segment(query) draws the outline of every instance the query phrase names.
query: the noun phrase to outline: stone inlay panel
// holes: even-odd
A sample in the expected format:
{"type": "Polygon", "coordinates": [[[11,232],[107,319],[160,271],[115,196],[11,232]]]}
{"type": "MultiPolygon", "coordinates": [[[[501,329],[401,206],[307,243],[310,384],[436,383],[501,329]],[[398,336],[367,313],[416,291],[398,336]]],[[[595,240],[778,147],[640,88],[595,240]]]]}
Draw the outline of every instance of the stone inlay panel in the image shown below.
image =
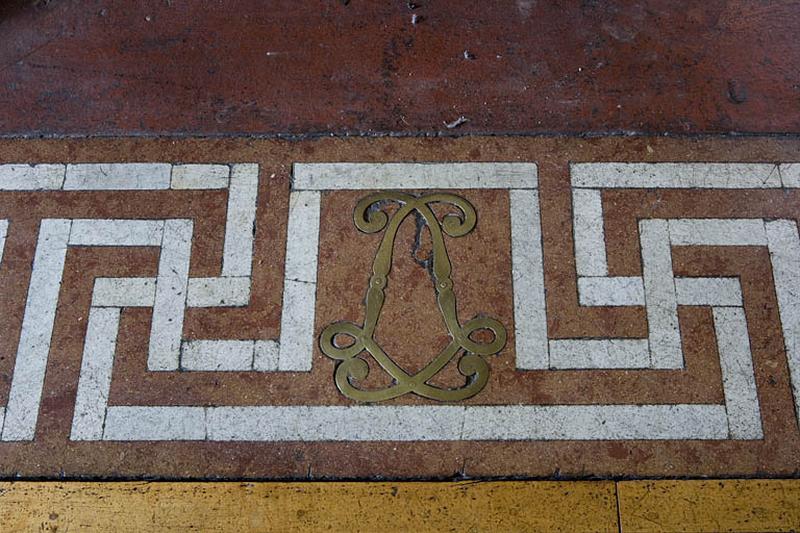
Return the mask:
{"type": "MultiPolygon", "coordinates": [[[[448,141],[185,142],[80,141],[7,143],[0,164],[0,297],[8,313],[0,329],[1,470],[8,474],[227,476],[345,476],[540,475],[559,470],[582,475],[789,473],[799,468],[800,328],[800,238],[797,225],[800,197],[793,175],[797,142],[708,142],[689,151],[688,142],[652,139],[644,156],[621,140],[574,141],[465,139],[448,141]],[[448,193],[464,199],[478,214],[474,231],[446,242],[460,321],[492,316],[508,331],[507,343],[497,354],[483,357],[491,370],[485,388],[465,401],[448,403],[407,395],[371,405],[352,401],[335,388],[333,362],[318,349],[322,328],[339,320],[364,323],[364,295],[381,235],[359,232],[352,219],[358,201],[377,190],[414,194],[448,193]]],[[[398,229],[375,341],[413,375],[451,340],[437,305],[430,228],[412,214],[398,229]]],[[[464,384],[455,357],[429,383],[446,388],[464,384]]],[[[380,388],[391,384],[391,377],[365,357],[370,373],[363,384],[380,388]]],[[[447,210],[431,206],[441,222],[447,210]]]]}

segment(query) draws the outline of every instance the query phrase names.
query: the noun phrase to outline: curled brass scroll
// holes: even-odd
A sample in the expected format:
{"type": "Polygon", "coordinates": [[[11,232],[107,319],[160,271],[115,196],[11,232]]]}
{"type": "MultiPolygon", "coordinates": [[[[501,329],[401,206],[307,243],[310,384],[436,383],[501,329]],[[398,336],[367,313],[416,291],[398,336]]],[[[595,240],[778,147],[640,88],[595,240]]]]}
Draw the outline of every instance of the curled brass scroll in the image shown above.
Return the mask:
{"type": "Polygon", "coordinates": [[[451,265],[444,242],[444,234],[453,237],[461,237],[472,231],[477,221],[475,209],[466,199],[452,194],[436,193],[419,197],[397,192],[382,192],[369,195],[358,202],[354,212],[354,224],[363,233],[374,233],[386,230],[375,257],[366,297],[366,314],[363,327],[347,321],[330,324],[324,329],[319,340],[321,349],[324,354],[338,361],[335,371],[335,383],[343,395],[357,401],[368,402],[384,401],[409,393],[440,401],[459,401],[473,396],[483,389],[489,377],[489,366],[482,356],[496,355],[506,344],[506,330],[500,322],[492,318],[475,318],[461,325],[457,317],[456,302],[451,275],[451,265]],[[409,374],[391,359],[373,338],[385,297],[384,291],[391,268],[394,243],[399,227],[415,210],[429,228],[432,242],[432,271],[438,306],[451,338],[450,343],[417,374],[409,374]],[[357,387],[353,382],[365,379],[369,372],[369,364],[358,355],[367,352],[393,379],[393,383],[385,388],[367,390],[357,387]],[[459,353],[463,353],[458,362],[458,370],[467,380],[460,388],[443,388],[427,383],[459,353]],[[447,214],[440,223],[429,204],[445,203],[455,207],[460,214],[447,214]],[[493,341],[486,343],[476,342],[469,337],[478,330],[490,330],[493,334],[493,341]],[[382,209],[388,202],[396,202],[400,206],[390,218],[382,209]],[[336,336],[346,336],[354,341],[342,347],[336,340],[336,336]]]}

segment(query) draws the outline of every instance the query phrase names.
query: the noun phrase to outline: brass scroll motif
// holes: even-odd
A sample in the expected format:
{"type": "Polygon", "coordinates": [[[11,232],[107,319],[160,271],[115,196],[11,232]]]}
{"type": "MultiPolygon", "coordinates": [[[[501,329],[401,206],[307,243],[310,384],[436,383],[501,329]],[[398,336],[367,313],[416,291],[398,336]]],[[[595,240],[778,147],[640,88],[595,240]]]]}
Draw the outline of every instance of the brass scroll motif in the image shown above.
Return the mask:
{"type": "Polygon", "coordinates": [[[348,322],[337,322],[326,327],[320,335],[320,346],[323,353],[338,361],[335,371],[335,383],[343,395],[357,401],[368,402],[384,401],[409,393],[440,401],[459,401],[472,397],[483,389],[489,377],[489,366],[482,356],[496,355],[506,344],[506,330],[500,322],[492,318],[474,318],[461,325],[457,317],[456,302],[451,275],[451,264],[447,254],[443,234],[453,237],[462,237],[472,231],[477,221],[475,209],[466,199],[452,194],[436,193],[419,197],[397,192],[382,192],[369,195],[358,202],[354,212],[354,224],[363,233],[375,233],[386,229],[373,262],[373,271],[366,294],[366,314],[363,326],[348,322]],[[432,271],[438,306],[451,338],[450,343],[417,374],[409,374],[391,359],[373,338],[385,297],[384,291],[391,268],[393,248],[398,230],[405,219],[416,210],[429,228],[432,244],[432,271]],[[393,383],[382,389],[365,390],[356,386],[353,381],[365,380],[369,372],[369,364],[358,355],[367,352],[393,379],[393,383]],[[457,355],[463,352],[457,364],[459,372],[467,378],[465,384],[458,388],[443,388],[427,383],[457,355]],[[439,221],[429,205],[443,202],[458,209],[459,214],[447,214],[439,221]],[[469,337],[479,329],[493,332],[493,341],[486,343],[476,342],[469,337]],[[400,206],[390,218],[381,208],[393,201],[400,206]],[[352,338],[352,344],[340,345],[341,336],[352,338]]]}

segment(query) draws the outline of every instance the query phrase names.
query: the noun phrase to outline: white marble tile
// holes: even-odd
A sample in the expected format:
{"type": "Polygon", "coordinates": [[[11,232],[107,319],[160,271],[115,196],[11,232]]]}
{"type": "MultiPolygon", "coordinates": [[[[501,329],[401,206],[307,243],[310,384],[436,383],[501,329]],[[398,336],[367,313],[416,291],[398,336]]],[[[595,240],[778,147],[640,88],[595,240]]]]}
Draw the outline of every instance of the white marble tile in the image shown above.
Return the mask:
{"type": "Polygon", "coordinates": [[[253,369],[254,341],[250,340],[192,340],[182,342],[181,369],[192,371],[248,371],[253,369]]]}
{"type": "Polygon", "coordinates": [[[317,278],[317,261],[319,241],[320,211],[320,193],[315,191],[300,191],[290,193],[287,233],[285,268],[285,279],[315,283],[317,278]]]}
{"type": "Polygon", "coordinates": [[[311,371],[313,348],[316,341],[314,327],[316,288],[316,284],[285,279],[284,285],[278,369],[282,371],[311,371]]]}
{"type": "Polygon", "coordinates": [[[573,186],[578,187],[603,188],[696,188],[739,189],[760,189],[781,187],[781,180],[775,164],[769,163],[676,163],[668,162],[646,163],[624,162],[574,163],[570,165],[573,186]]]}
{"type": "Polygon", "coordinates": [[[255,440],[283,441],[290,440],[317,441],[334,441],[353,440],[368,441],[391,440],[441,440],[451,438],[459,434],[462,425],[463,407],[433,406],[292,406],[275,407],[260,406],[256,407],[226,407],[208,408],[208,440],[240,441],[255,440]]]}
{"type": "Polygon", "coordinates": [[[395,440],[403,441],[468,440],[666,440],[681,439],[698,440],[720,440],[728,438],[728,425],[724,405],[679,405],[613,405],[503,406],[284,406],[216,407],[109,407],[106,419],[104,440],[192,440],[229,441],[369,441],[395,440]]]}
{"type": "Polygon", "coordinates": [[[237,164],[232,166],[229,189],[228,210],[225,232],[225,237],[223,255],[222,276],[251,276],[252,264],[259,168],[257,164],[237,164]]]}
{"type": "Polygon", "coordinates": [[[778,220],[766,222],[766,227],[774,281],[778,302],[784,342],[795,404],[795,413],[800,423],[800,290],[800,240],[796,223],[792,220],[778,220]]]}
{"type": "Polygon", "coordinates": [[[2,436],[2,440],[32,440],[34,436],[47,363],[51,345],[51,340],[63,273],[64,264],[71,224],[69,220],[45,219],[41,222],[36,248],[14,368],[2,436]]]}
{"type": "Polygon", "coordinates": [[[296,406],[214,407],[207,409],[208,440],[225,441],[302,441],[459,440],[610,440],[633,439],[652,440],[675,439],[724,439],[729,436],[725,408],[720,405],[624,405],[500,406],[427,406],[296,406]]]}
{"type": "Polygon", "coordinates": [[[767,244],[763,221],[759,219],[670,219],[669,224],[670,241],[674,246],[689,245],[697,245],[720,246],[732,245],[736,246],[745,245],[753,245],[762,246],[767,244]]]}
{"type": "Polygon", "coordinates": [[[181,219],[170,219],[165,222],[163,243],[160,256],[149,344],[148,369],[152,371],[169,371],[178,369],[189,271],[193,225],[191,220],[181,219]]]}
{"type": "Polygon", "coordinates": [[[162,406],[145,407],[141,406],[110,406],[107,410],[103,439],[107,441],[161,441],[184,440],[204,440],[206,436],[205,411],[204,407],[162,406]]]}
{"type": "Polygon", "coordinates": [[[714,322],[721,367],[726,410],[728,417],[731,439],[763,439],[762,426],[747,325],[744,309],[731,307],[713,309],[714,322]]]}
{"type": "Polygon", "coordinates": [[[134,220],[112,219],[75,219],[72,224],[69,245],[96,246],[160,246],[162,241],[164,221],[160,220],[134,220]]]}
{"type": "Polygon", "coordinates": [[[220,189],[228,187],[230,171],[229,165],[201,164],[181,164],[172,166],[171,183],[171,189],[220,189]]]}
{"type": "Polygon", "coordinates": [[[120,315],[120,308],[90,308],[74,412],[70,440],[101,440],[103,435],[103,427],[111,382],[120,315]]]}
{"type": "Polygon", "coordinates": [[[578,291],[580,304],[584,306],[641,306],[645,305],[644,285],[641,277],[578,277],[578,291]]]}
{"type": "Polygon", "coordinates": [[[432,163],[295,163],[293,170],[293,190],[342,190],[411,189],[532,189],[538,187],[537,174],[536,163],[504,162],[432,163]]]}
{"type": "Polygon", "coordinates": [[[66,178],[63,186],[64,190],[158,190],[169,189],[170,183],[171,165],[166,163],[92,163],[90,164],[68,164],[66,170],[66,178]]]}
{"type": "Polygon", "coordinates": [[[187,307],[221,307],[244,306],[249,305],[251,279],[247,277],[215,277],[213,278],[189,278],[188,283],[187,307]]]}
{"type": "Polygon", "coordinates": [[[254,370],[264,372],[278,371],[279,357],[279,342],[272,340],[257,340],[255,343],[255,349],[253,365],[254,370]]]}
{"type": "Polygon", "coordinates": [[[678,405],[582,405],[474,407],[475,415],[466,417],[462,437],[466,440],[643,440],[701,439],[718,440],[728,438],[728,427],[725,409],[722,405],[678,405]]]}
{"type": "Polygon", "coordinates": [[[0,191],[23,191],[46,190],[56,190],[61,188],[64,181],[65,169],[65,164],[39,164],[35,165],[21,164],[1,164],[0,169],[0,191]]]}
{"type": "Polygon", "coordinates": [[[675,278],[676,297],[678,305],[709,306],[743,306],[743,301],[740,283],[738,278],[708,277],[700,277],[696,278],[675,278]]]}
{"type": "Polygon", "coordinates": [[[549,341],[550,353],[550,367],[554,369],[627,369],[646,368],[650,367],[650,353],[647,339],[562,339],[549,341]]]}
{"type": "Polygon", "coordinates": [[[573,189],[573,225],[576,269],[579,276],[608,276],[601,191],[593,189],[573,189]]]}
{"type": "Polygon", "coordinates": [[[548,367],[548,352],[546,311],[539,200],[538,190],[513,190],[509,192],[510,198],[511,237],[512,251],[512,270],[514,303],[516,367],[520,369],[543,369],[548,367]]]}
{"type": "Polygon", "coordinates": [[[677,311],[677,307],[667,220],[647,219],[639,222],[640,241],[643,266],[643,275],[652,365],[656,368],[671,368],[675,369],[683,367],[683,357],[677,311]]]}
{"type": "Polygon", "coordinates": [[[374,441],[379,440],[434,440],[445,439],[457,433],[461,429],[463,408],[459,407],[449,409],[436,406],[349,407],[341,406],[310,407],[305,406],[266,407],[217,407],[208,409],[208,440],[243,441],[256,440],[284,441],[289,440],[316,441],[329,440],[333,441],[352,440],[374,441]]]}
{"type": "Polygon", "coordinates": [[[789,188],[796,188],[800,187],[800,162],[796,162],[792,163],[784,163],[779,165],[779,169],[781,176],[783,186],[789,188]]]}
{"type": "Polygon", "coordinates": [[[92,306],[99,307],[152,307],[155,301],[156,283],[156,278],[141,277],[143,278],[95,278],[92,300],[92,306]]]}

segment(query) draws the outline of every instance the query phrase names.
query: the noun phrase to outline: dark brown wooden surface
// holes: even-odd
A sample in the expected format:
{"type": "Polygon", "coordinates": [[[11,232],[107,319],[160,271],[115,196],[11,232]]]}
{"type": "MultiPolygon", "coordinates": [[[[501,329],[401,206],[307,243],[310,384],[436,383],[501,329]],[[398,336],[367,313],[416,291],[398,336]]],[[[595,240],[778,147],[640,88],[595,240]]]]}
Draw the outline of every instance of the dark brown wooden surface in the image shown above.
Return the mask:
{"type": "Polygon", "coordinates": [[[6,0],[0,8],[0,135],[168,134],[451,133],[581,133],[640,132],[686,134],[732,132],[800,133],[800,1],[584,1],[505,0],[480,1],[246,0],[6,0]],[[451,129],[445,126],[463,116],[469,121],[451,129]]]}

